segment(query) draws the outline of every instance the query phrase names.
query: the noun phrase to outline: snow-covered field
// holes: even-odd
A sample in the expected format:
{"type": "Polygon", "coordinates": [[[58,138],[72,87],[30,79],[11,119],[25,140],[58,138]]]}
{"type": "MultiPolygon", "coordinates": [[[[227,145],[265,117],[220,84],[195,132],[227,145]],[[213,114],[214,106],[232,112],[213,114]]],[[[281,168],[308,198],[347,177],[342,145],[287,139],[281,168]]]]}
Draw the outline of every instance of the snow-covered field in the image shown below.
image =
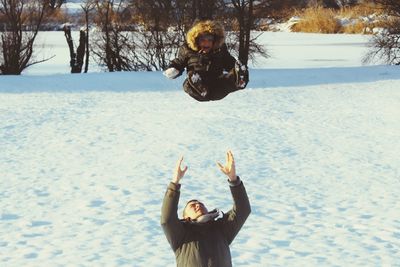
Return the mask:
{"type": "MultiPolygon", "coordinates": [[[[0,77],[0,266],[175,266],[174,256],[159,226],[161,201],[177,159],[183,154],[189,169],[183,180],[180,209],[187,199],[200,198],[211,208],[229,209],[232,203],[226,179],[215,166],[215,161],[224,161],[226,149],[233,149],[237,163],[237,171],[245,183],[252,206],[252,213],[231,247],[234,266],[400,266],[400,67],[378,66],[361,66],[360,59],[365,50],[363,36],[269,33],[262,37],[271,49],[272,58],[252,67],[249,88],[233,94],[219,102],[197,103],[180,90],[182,79],[171,81],[165,79],[160,73],[92,73],[85,75],[68,75],[68,49],[56,42],[44,52],[52,55],[51,49],[60,49],[53,61],[33,67],[20,77],[0,77]]],[[[49,33],[44,37],[50,40],[59,40],[49,33]]]]}

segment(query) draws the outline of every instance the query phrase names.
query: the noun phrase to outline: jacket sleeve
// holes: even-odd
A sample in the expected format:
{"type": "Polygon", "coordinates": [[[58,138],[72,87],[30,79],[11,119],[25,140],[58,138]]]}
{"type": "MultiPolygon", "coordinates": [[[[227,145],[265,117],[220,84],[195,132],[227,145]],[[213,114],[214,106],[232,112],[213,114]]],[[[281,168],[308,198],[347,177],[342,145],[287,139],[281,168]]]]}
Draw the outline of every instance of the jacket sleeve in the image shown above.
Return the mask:
{"type": "Polygon", "coordinates": [[[233,241],[235,237],[238,233],[245,222],[251,211],[249,200],[244,186],[242,181],[239,180],[237,185],[230,186],[231,191],[234,203],[233,208],[228,212],[224,216],[224,221],[222,230],[229,245],[233,241]]]}
{"type": "Polygon", "coordinates": [[[168,187],[163,200],[161,214],[161,225],[167,239],[171,246],[174,251],[179,248],[182,242],[185,232],[183,224],[178,218],[177,211],[180,193],[180,185],[171,182],[168,187]]]}
{"type": "Polygon", "coordinates": [[[171,68],[172,67],[180,71],[178,76],[182,75],[182,74],[184,70],[187,65],[188,57],[188,49],[186,44],[182,46],[179,49],[177,57],[171,61],[167,68],[171,68]]]}
{"type": "Polygon", "coordinates": [[[235,65],[236,60],[228,51],[226,44],[224,44],[221,49],[221,50],[223,53],[223,60],[224,64],[223,68],[225,71],[229,71],[236,66],[235,65]]]}

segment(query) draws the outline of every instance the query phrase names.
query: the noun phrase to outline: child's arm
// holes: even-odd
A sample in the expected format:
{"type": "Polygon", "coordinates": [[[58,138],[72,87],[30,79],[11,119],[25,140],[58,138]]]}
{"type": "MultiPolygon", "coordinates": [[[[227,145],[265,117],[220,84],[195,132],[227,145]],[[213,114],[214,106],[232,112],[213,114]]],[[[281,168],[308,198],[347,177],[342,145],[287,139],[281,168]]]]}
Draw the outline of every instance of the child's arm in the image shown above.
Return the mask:
{"type": "Polygon", "coordinates": [[[179,71],[179,73],[173,78],[175,78],[181,75],[187,65],[188,51],[189,53],[188,48],[186,44],[179,48],[178,54],[176,58],[172,60],[167,69],[173,68],[179,71]]]}
{"type": "Polygon", "coordinates": [[[221,51],[223,54],[223,60],[224,64],[223,69],[227,71],[229,71],[236,66],[235,65],[236,60],[228,51],[226,44],[225,44],[221,47],[221,51]]]}

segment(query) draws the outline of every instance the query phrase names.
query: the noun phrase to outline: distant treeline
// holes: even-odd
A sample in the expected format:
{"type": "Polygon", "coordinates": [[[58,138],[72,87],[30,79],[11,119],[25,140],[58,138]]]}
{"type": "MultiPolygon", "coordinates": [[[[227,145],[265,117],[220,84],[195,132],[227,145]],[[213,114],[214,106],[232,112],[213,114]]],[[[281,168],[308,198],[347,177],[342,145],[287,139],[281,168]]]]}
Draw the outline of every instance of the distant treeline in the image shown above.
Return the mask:
{"type": "MultiPolygon", "coordinates": [[[[252,4],[253,8],[254,29],[264,28],[263,19],[279,20],[286,19],[292,15],[298,10],[313,6],[319,6],[327,8],[338,9],[353,6],[360,4],[373,2],[375,1],[349,0],[260,0],[256,1],[244,0],[159,0],[152,1],[134,0],[120,0],[116,1],[108,0],[81,0],[82,10],[75,10],[72,12],[65,9],[66,0],[47,0],[47,11],[40,26],[40,30],[63,30],[64,23],[70,23],[74,27],[79,29],[85,21],[84,7],[92,7],[91,14],[91,22],[96,23],[99,19],[99,7],[109,4],[114,5],[114,16],[118,16],[118,20],[120,24],[126,30],[133,30],[139,25],[146,27],[150,27],[154,26],[156,20],[160,20],[161,24],[165,27],[180,25],[188,27],[195,21],[201,19],[216,19],[224,21],[229,30],[233,30],[237,23],[235,13],[239,11],[235,7],[236,4],[244,8],[252,4]]],[[[2,11],[0,14],[0,31],[6,30],[7,18],[2,11]]],[[[30,1],[22,0],[0,0],[0,5],[7,6],[7,2],[23,2],[28,6],[30,1]]],[[[28,24],[24,27],[28,29],[28,24]]]]}

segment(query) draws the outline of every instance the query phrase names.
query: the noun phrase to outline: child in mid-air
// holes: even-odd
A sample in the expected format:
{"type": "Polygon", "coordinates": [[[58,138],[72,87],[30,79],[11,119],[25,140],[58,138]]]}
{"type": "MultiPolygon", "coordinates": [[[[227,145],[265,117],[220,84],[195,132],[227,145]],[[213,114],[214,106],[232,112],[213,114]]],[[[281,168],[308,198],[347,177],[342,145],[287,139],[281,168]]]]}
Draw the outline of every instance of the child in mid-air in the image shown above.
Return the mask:
{"type": "Polygon", "coordinates": [[[247,66],[243,65],[232,56],[228,52],[225,42],[225,35],[223,27],[219,23],[209,20],[198,22],[188,31],[185,44],[181,46],[178,53],[178,57],[172,60],[168,68],[164,71],[164,75],[171,79],[174,79],[182,74],[186,67],[188,76],[183,84],[183,90],[196,100],[201,101],[220,100],[232,92],[245,88],[249,80],[249,76],[247,66]]]}

